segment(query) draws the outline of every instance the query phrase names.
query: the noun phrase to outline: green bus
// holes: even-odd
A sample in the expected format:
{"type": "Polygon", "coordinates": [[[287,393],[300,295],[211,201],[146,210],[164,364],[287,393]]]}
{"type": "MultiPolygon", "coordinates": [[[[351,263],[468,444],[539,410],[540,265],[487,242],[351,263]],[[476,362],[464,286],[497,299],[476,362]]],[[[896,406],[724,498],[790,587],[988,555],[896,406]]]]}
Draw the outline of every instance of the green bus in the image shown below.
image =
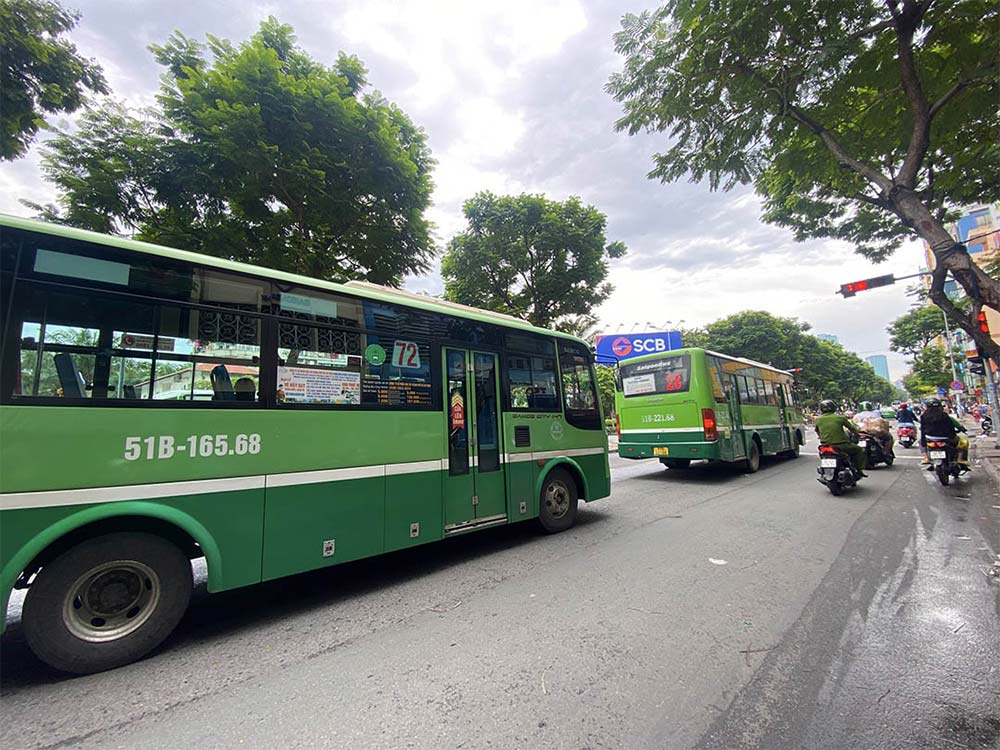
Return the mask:
{"type": "Polygon", "coordinates": [[[668,468],[687,468],[692,460],[706,460],[742,464],[750,473],[758,470],[762,456],[778,454],[796,458],[804,442],[805,428],[802,410],[795,404],[792,374],[755,361],[724,355],[698,348],[687,348],[627,359],[618,364],[615,400],[619,438],[618,454],[626,459],[657,458],[668,468]]]}
{"type": "Polygon", "coordinates": [[[187,606],[192,586],[191,558],[205,558],[209,592],[217,592],[527,519],[536,519],[547,532],[563,531],[575,521],[578,500],[591,501],[610,495],[610,472],[591,349],[576,337],[533,327],[518,319],[365,283],[331,283],[145,243],[0,215],[0,325],[0,603],[5,611],[12,588],[26,588],[21,621],[27,642],[42,660],[61,670],[85,674],[127,663],[150,651],[171,632],[187,606]]]}

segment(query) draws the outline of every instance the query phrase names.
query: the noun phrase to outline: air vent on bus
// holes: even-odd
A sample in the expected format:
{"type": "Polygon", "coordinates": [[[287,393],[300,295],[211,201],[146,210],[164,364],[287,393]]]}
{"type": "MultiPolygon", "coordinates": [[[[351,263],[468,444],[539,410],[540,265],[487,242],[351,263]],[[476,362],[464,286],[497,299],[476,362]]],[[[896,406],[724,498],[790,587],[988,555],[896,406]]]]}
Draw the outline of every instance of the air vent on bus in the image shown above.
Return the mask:
{"type": "Polygon", "coordinates": [[[526,425],[514,426],[514,443],[515,447],[530,447],[530,426],[526,425]]]}

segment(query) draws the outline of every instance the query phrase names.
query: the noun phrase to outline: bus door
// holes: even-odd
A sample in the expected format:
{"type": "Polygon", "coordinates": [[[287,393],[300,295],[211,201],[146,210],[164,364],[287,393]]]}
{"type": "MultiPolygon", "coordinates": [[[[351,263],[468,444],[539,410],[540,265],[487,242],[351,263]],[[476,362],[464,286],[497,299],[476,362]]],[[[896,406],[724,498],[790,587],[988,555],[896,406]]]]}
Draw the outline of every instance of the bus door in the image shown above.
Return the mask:
{"type": "Polygon", "coordinates": [[[732,460],[737,460],[746,456],[746,448],[744,438],[740,402],[738,392],[738,376],[730,373],[729,378],[728,398],[730,414],[730,420],[732,427],[732,435],[731,444],[733,453],[732,460]]]}
{"type": "Polygon", "coordinates": [[[784,449],[791,449],[795,447],[795,442],[789,422],[788,411],[788,401],[786,387],[783,383],[776,383],[775,386],[778,392],[780,409],[781,435],[784,449]]]}
{"type": "Polygon", "coordinates": [[[445,532],[455,532],[485,524],[498,523],[506,520],[505,476],[501,442],[501,413],[500,409],[498,359],[496,354],[458,349],[445,348],[445,390],[448,468],[444,482],[445,516],[445,532]]]}

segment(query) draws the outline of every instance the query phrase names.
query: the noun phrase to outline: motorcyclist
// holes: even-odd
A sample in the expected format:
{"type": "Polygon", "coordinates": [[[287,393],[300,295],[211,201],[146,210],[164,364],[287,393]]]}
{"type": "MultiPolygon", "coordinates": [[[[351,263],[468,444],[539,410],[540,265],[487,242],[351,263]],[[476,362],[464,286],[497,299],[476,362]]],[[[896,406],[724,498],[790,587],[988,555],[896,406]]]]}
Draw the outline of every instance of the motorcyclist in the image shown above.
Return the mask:
{"type": "Polygon", "coordinates": [[[956,448],[956,462],[968,469],[968,440],[964,438],[960,439],[959,432],[965,432],[964,426],[945,411],[939,398],[932,397],[926,400],[924,411],[920,418],[920,442],[922,458],[921,462],[927,465],[929,470],[933,470],[933,466],[929,461],[926,445],[926,439],[928,435],[948,439],[956,448]]]}
{"type": "Polygon", "coordinates": [[[858,436],[861,431],[857,425],[845,416],[836,414],[836,405],[832,400],[826,399],[821,401],[819,405],[821,414],[815,421],[815,429],[821,444],[834,446],[848,455],[857,474],[863,477],[867,476],[864,472],[866,465],[866,458],[865,451],[851,440],[851,436],[858,436]]]}
{"type": "Polygon", "coordinates": [[[882,416],[881,412],[869,400],[860,403],[860,411],[854,416],[854,421],[862,426],[862,431],[874,438],[880,443],[883,454],[892,456],[894,441],[889,424],[882,416]]]}
{"type": "Polygon", "coordinates": [[[945,405],[942,408],[951,420],[956,430],[956,462],[966,470],[972,470],[968,459],[970,446],[967,434],[967,429],[950,411],[949,406],[945,405]]]}
{"type": "Polygon", "coordinates": [[[896,414],[897,423],[905,423],[916,424],[917,418],[912,409],[908,405],[907,403],[902,403],[899,408],[896,414]]]}

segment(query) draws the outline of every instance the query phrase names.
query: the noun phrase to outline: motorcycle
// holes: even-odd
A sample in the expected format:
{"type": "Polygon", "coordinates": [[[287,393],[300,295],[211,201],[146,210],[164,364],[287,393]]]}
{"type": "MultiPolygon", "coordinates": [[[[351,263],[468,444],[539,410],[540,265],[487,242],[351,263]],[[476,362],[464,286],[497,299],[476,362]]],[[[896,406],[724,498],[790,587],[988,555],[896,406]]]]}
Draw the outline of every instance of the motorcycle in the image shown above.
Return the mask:
{"type": "Polygon", "coordinates": [[[949,438],[931,436],[927,435],[926,442],[929,459],[940,483],[945,486],[949,485],[951,477],[957,478],[961,472],[961,468],[956,460],[956,446],[949,438]]]}
{"type": "Polygon", "coordinates": [[[885,448],[883,442],[876,435],[869,433],[861,433],[857,444],[866,451],[867,466],[872,467],[882,463],[890,467],[894,464],[895,457],[891,450],[885,448]]]}
{"type": "Polygon", "coordinates": [[[911,448],[916,441],[916,426],[912,423],[899,423],[897,427],[897,441],[906,448],[911,448]]]}
{"type": "Polygon", "coordinates": [[[819,448],[820,466],[817,470],[818,475],[817,480],[826,486],[834,496],[839,496],[846,490],[854,487],[861,476],[856,472],[847,453],[832,445],[821,444],[819,448]]]}

